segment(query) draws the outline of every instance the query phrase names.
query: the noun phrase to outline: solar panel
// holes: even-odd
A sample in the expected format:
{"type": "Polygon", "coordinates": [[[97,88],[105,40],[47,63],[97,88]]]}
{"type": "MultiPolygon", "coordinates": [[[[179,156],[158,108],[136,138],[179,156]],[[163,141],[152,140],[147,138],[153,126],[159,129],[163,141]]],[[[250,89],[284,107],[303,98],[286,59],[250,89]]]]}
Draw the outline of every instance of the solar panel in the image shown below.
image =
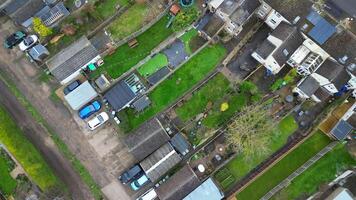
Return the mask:
{"type": "Polygon", "coordinates": [[[318,43],[320,44],[324,44],[336,31],[336,28],[326,20],[322,17],[317,13],[318,12],[313,11],[307,16],[307,18],[314,26],[310,32],[307,34],[311,37],[318,43]]]}

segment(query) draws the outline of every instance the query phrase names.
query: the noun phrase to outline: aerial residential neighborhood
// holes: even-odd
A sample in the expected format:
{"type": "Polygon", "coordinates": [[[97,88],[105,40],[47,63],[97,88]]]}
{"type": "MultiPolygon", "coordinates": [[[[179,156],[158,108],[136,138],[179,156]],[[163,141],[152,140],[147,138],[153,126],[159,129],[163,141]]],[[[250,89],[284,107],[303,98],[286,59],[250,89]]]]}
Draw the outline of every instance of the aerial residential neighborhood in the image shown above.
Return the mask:
{"type": "Polygon", "coordinates": [[[0,137],[0,200],[222,200],[287,200],[292,199],[325,200],[355,200],[356,194],[356,0],[96,0],[0,0],[0,137]]]}

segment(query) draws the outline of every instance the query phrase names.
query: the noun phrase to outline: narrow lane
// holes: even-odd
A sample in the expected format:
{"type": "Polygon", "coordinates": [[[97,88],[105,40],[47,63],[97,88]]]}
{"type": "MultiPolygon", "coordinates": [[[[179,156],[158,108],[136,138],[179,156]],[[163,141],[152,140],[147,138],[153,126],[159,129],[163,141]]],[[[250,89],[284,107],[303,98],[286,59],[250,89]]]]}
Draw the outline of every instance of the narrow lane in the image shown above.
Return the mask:
{"type": "Polygon", "coordinates": [[[55,173],[59,177],[69,190],[72,199],[79,200],[88,200],[93,199],[89,190],[83,182],[79,176],[74,170],[71,165],[69,161],[65,159],[56,146],[48,134],[46,129],[36,122],[24,107],[10,91],[4,82],[0,79],[0,103],[8,112],[13,119],[23,131],[24,134],[28,139],[40,152],[43,156],[45,160],[55,173]]]}

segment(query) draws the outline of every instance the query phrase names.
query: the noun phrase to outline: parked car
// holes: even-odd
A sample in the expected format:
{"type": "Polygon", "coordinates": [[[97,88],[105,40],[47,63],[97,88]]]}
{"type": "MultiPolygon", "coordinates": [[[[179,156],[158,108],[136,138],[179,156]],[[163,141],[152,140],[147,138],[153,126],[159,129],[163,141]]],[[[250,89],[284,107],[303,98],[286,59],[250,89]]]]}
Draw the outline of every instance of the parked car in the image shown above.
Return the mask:
{"type": "Polygon", "coordinates": [[[107,113],[105,112],[101,112],[101,113],[97,115],[90,120],[88,121],[88,125],[91,130],[95,130],[95,129],[103,124],[107,121],[108,121],[109,117],[107,113]]]}
{"type": "Polygon", "coordinates": [[[24,51],[30,48],[35,45],[38,41],[38,37],[35,35],[30,35],[26,37],[19,45],[20,50],[23,51],[24,51]]]}
{"type": "Polygon", "coordinates": [[[67,95],[68,94],[78,87],[81,83],[79,80],[76,80],[74,81],[64,88],[63,93],[64,91],[64,95],[67,95]]]}
{"type": "Polygon", "coordinates": [[[21,31],[18,31],[14,33],[8,37],[6,39],[4,43],[4,47],[10,49],[11,49],[15,46],[22,42],[25,37],[26,37],[26,33],[25,33],[21,31]]]}
{"type": "Polygon", "coordinates": [[[142,174],[142,176],[135,180],[131,182],[130,187],[131,185],[131,187],[134,191],[138,190],[143,186],[149,182],[149,181],[148,177],[144,174],[142,174]]]}
{"type": "Polygon", "coordinates": [[[138,198],[135,200],[153,200],[157,198],[157,194],[154,189],[155,188],[151,188],[138,198]]]}
{"type": "Polygon", "coordinates": [[[142,168],[137,164],[133,166],[133,167],[126,171],[120,176],[118,178],[123,184],[127,184],[128,183],[132,180],[136,178],[142,174],[143,172],[142,168]]]}
{"type": "Polygon", "coordinates": [[[81,119],[85,119],[89,117],[93,114],[101,109],[101,105],[99,101],[95,101],[85,106],[81,109],[79,111],[79,115],[81,119]]]}

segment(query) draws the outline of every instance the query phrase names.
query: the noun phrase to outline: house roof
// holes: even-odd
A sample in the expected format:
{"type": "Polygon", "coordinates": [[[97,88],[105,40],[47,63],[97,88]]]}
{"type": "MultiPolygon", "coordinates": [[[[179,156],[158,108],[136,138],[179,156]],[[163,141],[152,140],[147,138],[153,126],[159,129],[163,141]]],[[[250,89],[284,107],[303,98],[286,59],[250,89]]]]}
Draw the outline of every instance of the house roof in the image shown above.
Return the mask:
{"type": "Polygon", "coordinates": [[[356,110],[347,120],[348,123],[354,128],[356,128],[356,110]]]}
{"type": "Polygon", "coordinates": [[[153,182],[157,181],[161,177],[164,175],[177,164],[181,161],[181,157],[179,155],[173,148],[170,143],[166,143],[142,161],[141,160],[140,165],[149,179],[153,182]]]}
{"type": "Polygon", "coordinates": [[[340,120],[336,125],[331,131],[331,133],[336,139],[340,140],[344,140],[353,129],[353,128],[348,122],[344,120],[340,120]]]}
{"type": "Polygon", "coordinates": [[[239,6],[232,14],[230,17],[233,22],[240,26],[241,25],[243,25],[250,16],[253,15],[254,11],[259,7],[260,3],[258,0],[242,0],[241,2],[240,0],[239,6]]]}
{"type": "Polygon", "coordinates": [[[68,94],[64,97],[67,102],[73,110],[78,110],[86,104],[88,103],[96,97],[99,95],[97,93],[88,81],[85,81],[85,82],[81,84],[74,90],[68,94]]]}
{"type": "Polygon", "coordinates": [[[185,155],[189,152],[190,145],[188,141],[184,137],[181,133],[177,133],[171,138],[170,142],[175,149],[182,155],[184,156],[185,155]]]}
{"type": "Polygon", "coordinates": [[[64,5],[63,1],[56,4],[56,5],[42,13],[38,16],[41,18],[45,25],[50,26],[51,26],[56,23],[61,19],[64,17],[69,15],[70,13],[64,5]]]}
{"type": "Polygon", "coordinates": [[[323,88],[321,87],[319,88],[318,88],[314,94],[320,101],[324,102],[332,96],[323,88]]]}
{"type": "Polygon", "coordinates": [[[356,1],[352,0],[330,0],[327,2],[331,2],[335,5],[340,9],[347,13],[351,16],[356,17],[356,1]]]}
{"type": "Polygon", "coordinates": [[[196,200],[200,199],[209,200],[221,200],[224,196],[223,194],[216,185],[212,179],[213,178],[210,178],[205,181],[198,187],[187,196],[182,200],[196,200]]]}
{"type": "Polygon", "coordinates": [[[311,1],[307,0],[290,1],[272,0],[265,0],[265,2],[278,12],[284,17],[291,22],[298,16],[302,18],[307,15],[313,3],[311,1]]]}
{"type": "Polygon", "coordinates": [[[350,76],[346,70],[345,67],[329,59],[327,59],[319,68],[314,72],[322,76],[327,79],[334,84],[337,89],[340,89],[345,83],[349,81],[351,77],[350,76]]]}
{"type": "Polygon", "coordinates": [[[173,4],[170,9],[170,11],[173,15],[177,15],[179,13],[180,9],[180,8],[177,4],[173,4]]]}
{"type": "Polygon", "coordinates": [[[48,52],[47,48],[40,44],[38,44],[34,46],[29,50],[29,54],[34,60],[39,61],[43,61],[45,57],[46,58],[49,54],[49,50],[48,52]]]}
{"type": "Polygon", "coordinates": [[[299,86],[298,84],[298,88],[302,91],[308,96],[310,97],[311,96],[318,90],[320,86],[319,85],[318,81],[311,76],[308,76],[307,78],[303,80],[303,81],[299,86]]]}
{"type": "Polygon", "coordinates": [[[168,142],[170,138],[166,132],[163,128],[160,122],[155,117],[143,124],[137,129],[125,138],[125,143],[128,148],[130,153],[135,157],[137,161],[140,161],[152,153],[164,144],[168,142]]]}
{"type": "Polygon", "coordinates": [[[38,12],[46,6],[46,4],[41,0],[34,0],[22,1],[16,0],[8,5],[9,9],[5,7],[5,11],[10,17],[10,18],[18,24],[22,24],[24,22],[28,19],[32,17],[38,12]]]}
{"type": "Polygon", "coordinates": [[[257,54],[258,53],[263,59],[266,59],[276,48],[276,46],[270,42],[270,41],[266,39],[267,40],[264,40],[262,44],[255,50],[257,54]]]}
{"type": "Polygon", "coordinates": [[[200,29],[208,35],[208,36],[212,37],[216,34],[217,34],[219,30],[223,27],[224,23],[224,21],[219,17],[215,15],[212,15],[209,19],[209,20],[205,25],[205,26],[200,29]]]}
{"type": "Polygon", "coordinates": [[[139,98],[134,102],[133,101],[132,105],[135,109],[138,112],[142,111],[150,105],[151,103],[150,99],[145,95],[143,95],[143,96],[139,98]]]}
{"type": "Polygon", "coordinates": [[[169,74],[170,70],[167,66],[163,67],[151,75],[147,78],[148,82],[153,85],[157,83],[163,78],[167,75],[169,74]]]}
{"type": "Polygon", "coordinates": [[[120,110],[134,99],[136,95],[135,94],[129,87],[125,82],[126,81],[122,80],[117,83],[105,93],[104,98],[107,100],[114,110],[120,110]]]}
{"type": "Polygon", "coordinates": [[[201,184],[198,178],[194,172],[188,164],[181,169],[166,181],[156,188],[156,191],[158,196],[160,200],[181,200],[191,192],[197,187],[201,184]]]}
{"type": "Polygon", "coordinates": [[[228,15],[229,16],[237,9],[244,0],[224,0],[220,6],[217,8],[220,10],[224,13],[228,15]]]}
{"type": "Polygon", "coordinates": [[[303,37],[299,32],[297,28],[290,25],[284,22],[283,22],[270,34],[282,40],[283,41],[282,45],[278,47],[278,49],[274,51],[273,56],[277,63],[281,66],[286,63],[286,62],[289,58],[300,46],[304,42],[304,38],[303,37]]]}
{"type": "Polygon", "coordinates": [[[77,71],[84,67],[96,57],[100,54],[99,53],[85,36],[83,36],[78,40],[49,59],[46,63],[51,73],[60,81],[62,81],[77,71]]]}

